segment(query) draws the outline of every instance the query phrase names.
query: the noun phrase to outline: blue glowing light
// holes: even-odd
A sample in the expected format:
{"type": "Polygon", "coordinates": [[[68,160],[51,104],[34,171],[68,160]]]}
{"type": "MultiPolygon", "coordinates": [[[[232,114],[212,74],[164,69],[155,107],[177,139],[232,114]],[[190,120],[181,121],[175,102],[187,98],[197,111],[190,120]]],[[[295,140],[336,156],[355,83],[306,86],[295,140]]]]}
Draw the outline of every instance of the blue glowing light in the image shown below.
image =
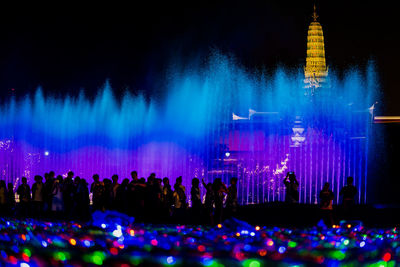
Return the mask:
{"type": "Polygon", "coordinates": [[[282,254],[283,253],[286,251],[286,248],[282,246],[280,248],[279,246],[278,252],[282,254]]]}
{"type": "Polygon", "coordinates": [[[166,262],[169,264],[174,264],[175,262],[175,258],[171,256],[169,256],[168,258],[167,256],[166,262]]]}

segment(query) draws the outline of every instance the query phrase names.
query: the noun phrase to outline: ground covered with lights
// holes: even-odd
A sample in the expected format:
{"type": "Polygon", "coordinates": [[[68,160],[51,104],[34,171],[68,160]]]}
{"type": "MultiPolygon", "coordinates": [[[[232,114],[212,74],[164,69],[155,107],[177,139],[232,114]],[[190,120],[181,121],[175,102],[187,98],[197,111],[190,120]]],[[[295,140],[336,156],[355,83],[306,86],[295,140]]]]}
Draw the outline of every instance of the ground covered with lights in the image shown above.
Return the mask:
{"type": "Polygon", "coordinates": [[[373,229],[347,223],[329,229],[320,227],[296,229],[253,226],[237,220],[231,220],[215,227],[174,225],[152,225],[136,224],[126,217],[118,217],[115,213],[98,217],[96,223],[82,224],[70,222],[49,222],[33,220],[0,219],[0,265],[13,266],[94,266],[98,265],[117,266],[209,266],[217,267],[232,266],[254,267],[267,266],[307,266],[311,265],[346,266],[362,265],[377,266],[396,266],[400,261],[400,241],[398,228],[384,229],[373,229]]]}

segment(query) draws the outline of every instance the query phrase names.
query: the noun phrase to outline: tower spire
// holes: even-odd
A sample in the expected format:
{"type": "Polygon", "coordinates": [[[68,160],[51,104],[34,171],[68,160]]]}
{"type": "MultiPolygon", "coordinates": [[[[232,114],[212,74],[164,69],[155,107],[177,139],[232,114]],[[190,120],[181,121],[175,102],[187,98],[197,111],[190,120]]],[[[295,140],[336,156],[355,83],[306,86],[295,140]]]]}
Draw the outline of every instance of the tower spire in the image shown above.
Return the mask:
{"type": "Polygon", "coordinates": [[[318,16],[316,10],[316,6],[314,2],[313,20],[309,26],[307,40],[307,53],[305,70],[305,87],[307,90],[307,94],[313,95],[317,89],[321,87],[325,84],[328,73],[328,69],[326,65],[324,43],[324,39],[323,32],[321,24],[317,20],[318,16]]]}
{"type": "Polygon", "coordinates": [[[314,7],[313,16],[312,17],[314,22],[316,22],[319,16],[318,17],[316,10],[316,6],[314,2],[314,7]]]}

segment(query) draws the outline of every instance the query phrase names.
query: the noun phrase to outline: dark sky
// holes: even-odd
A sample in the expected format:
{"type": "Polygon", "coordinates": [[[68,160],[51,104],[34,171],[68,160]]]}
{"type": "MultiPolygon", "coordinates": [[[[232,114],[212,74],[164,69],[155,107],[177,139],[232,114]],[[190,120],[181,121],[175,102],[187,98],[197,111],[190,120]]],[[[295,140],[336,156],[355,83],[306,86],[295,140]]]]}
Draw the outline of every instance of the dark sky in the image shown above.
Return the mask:
{"type": "MultiPolygon", "coordinates": [[[[140,91],[150,96],[158,94],[161,87],[154,84],[154,77],[160,76],[172,60],[178,59],[183,62],[205,58],[213,47],[235,56],[244,67],[251,69],[263,66],[272,69],[278,64],[293,67],[301,67],[305,62],[307,28],[311,20],[313,1],[295,1],[291,0],[265,1],[190,1],[182,2],[166,1],[162,4],[147,0],[145,4],[134,4],[139,1],[130,1],[130,5],[104,4],[95,4],[88,6],[60,4],[56,5],[18,5],[0,7],[0,82],[1,98],[6,100],[13,87],[17,96],[32,92],[40,85],[44,91],[61,97],[67,93],[76,94],[82,87],[90,97],[95,94],[108,77],[118,95],[126,89],[136,92],[140,91]]],[[[394,2],[374,1],[345,1],[322,0],[317,2],[318,11],[324,31],[327,61],[330,67],[340,72],[351,66],[360,66],[364,68],[368,60],[375,59],[385,98],[382,113],[400,115],[400,106],[396,103],[400,96],[398,85],[399,39],[394,2]]]]}

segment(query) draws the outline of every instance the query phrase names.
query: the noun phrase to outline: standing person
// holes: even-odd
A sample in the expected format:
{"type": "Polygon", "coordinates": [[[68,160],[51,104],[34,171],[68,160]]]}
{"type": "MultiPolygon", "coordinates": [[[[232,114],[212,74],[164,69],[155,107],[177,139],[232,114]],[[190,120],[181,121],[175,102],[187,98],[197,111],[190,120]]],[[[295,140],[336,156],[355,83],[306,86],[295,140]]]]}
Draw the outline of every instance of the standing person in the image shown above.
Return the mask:
{"type": "Polygon", "coordinates": [[[135,212],[137,216],[139,221],[143,221],[143,220],[145,216],[145,208],[147,204],[145,203],[147,188],[146,181],[144,177],[143,177],[139,179],[134,188],[134,193],[135,207],[137,207],[137,209],[135,212]]]}
{"type": "Polygon", "coordinates": [[[103,179],[104,192],[103,193],[103,201],[102,199],[103,205],[103,209],[106,210],[111,210],[113,202],[113,187],[112,182],[110,179],[106,178],[107,179],[103,179]]]}
{"type": "Polygon", "coordinates": [[[145,194],[145,217],[146,219],[151,221],[154,217],[155,210],[156,206],[156,193],[154,185],[155,183],[155,174],[152,173],[147,179],[145,194]]]}
{"type": "Polygon", "coordinates": [[[198,178],[194,178],[192,179],[191,196],[191,205],[192,203],[191,211],[192,215],[191,217],[193,221],[193,223],[198,223],[199,219],[200,221],[202,203],[201,200],[200,190],[199,185],[199,180],[198,178]]]}
{"type": "Polygon", "coordinates": [[[75,177],[73,180],[73,186],[72,203],[72,207],[71,218],[74,219],[79,219],[79,208],[80,210],[78,198],[77,196],[80,182],[81,178],[79,176],[75,176],[75,177]]]}
{"type": "Polygon", "coordinates": [[[182,212],[183,214],[183,211],[187,209],[188,204],[187,203],[186,189],[185,188],[182,184],[182,176],[179,176],[176,180],[176,182],[174,186],[175,191],[176,191],[179,196],[179,201],[180,199],[182,212]],[[175,186],[176,184],[176,188],[175,186]]]}
{"type": "Polygon", "coordinates": [[[342,196],[342,203],[344,208],[346,209],[350,209],[355,203],[355,197],[357,194],[357,190],[355,186],[353,185],[354,179],[354,178],[350,176],[348,177],[347,178],[347,184],[342,188],[340,192],[340,196],[342,196]]]}
{"type": "Polygon", "coordinates": [[[173,192],[170,185],[169,178],[165,177],[164,179],[163,177],[163,213],[166,219],[167,218],[172,215],[171,214],[172,211],[171,208],[173,204],[173,192]]]}
{"type": "Polygon", "coordinates": [[[230,186],[228,187],[228,191],[226,203],[227,213],[228,211],[228,217],[231,217],[235,215],[237,211],[238,204],[237,189],[237,179],[236,177],[232,177],[230,180],[230,186]]]}
{"type": "Polygon", "coordinates": [[[6,184],[4,180],[0,180],[0,215],[3,216],[7,213],[7,191],[6,184]]]}
{"type": "Polygon", "coordinates": [[[44,177],[45,179],[43,191],[44,205],[44,210],[47,215],[50,215],[52,208],[52,192],[54,181],[54,172],[50,172],[52,173],[45,173],[44,177]]]}
{"type": "Polygon", "coordinates": [[[174,222],[177,223],[182,223],[183,217],[183,209],[182,202],[180,198],[180,193],[181,189],[179,185],[180,184],[175,183],[174,187],[173,198],[173,202],[174,208],[173,212],[174,222]]]}
{"type": "Polygon", "coordinates": [[[158,224],[162,218],[162,200],[163,192],[162,179],[158,178],[155,179],[154,187],[154,191],[156,199],[155,213],[154,219],[155,219],[158,224]]]}
{"type": "Polygon", "coordinates": [[[19,194],[19,206],[20,216],[25,217],[27,217],[29,212],[29,208],[31,197],[31,191],[29,185],[27,184],[27,180],[26,176],[21,178],[22,184],[18,187],[17,192],[18,196],[19,194]]]}
{"type": "Polygon", "coordinates": [[[213,226],[214,222],[213,210],[214,206],[214,200],[215,200],[213,187],[211,183],[206,184],[203,178],[202,181],[203,185],[206,189],[206,193],[204,205],[205,212],[207,220],[207,224],[208,223],[213,226]]]}
{"type": "Polygon", "coordinates": [[[74,173],[71,171],[69,171],[66,178],[64,179],[62,184],[63,198],[63,203],[64,207],[65,217],[69,219],[72,214],[73,202],[73,196],[74,186],[73,181],[74,173]]]}
{"type": "Polygon", "coordinates": [[[299,192],[298,190],[299,184],[294,173],[295,172],[288,172],[284,180],[284,184],[286,188],[286,192],[285,201],[287,203],[291,203],[291,204],[300,202],[299,201],[299,192]]]}
{"type": "Polygon", "coordinates": [[[118,188],[121,185],[118,182],[118,175],[116,174],[115,173],[112,177],[112,207],[115,211],[116,209],[116,196],[118,188]]]}
{"type": "Polygon", "coordinates": [[[15,196],[13,188],[13,184],[12,183],[8,183],[7,190],[7,211],[10,216],[14,215],[15,205],[15,196]]]}
{"type": "Polygon", "coordinates": [[[75,195],[74,194],[76,205],[76,209],[75,207],[76,214],[76,218],[81,221],[86,221],[89,219],[90,211],[90,205],[89,192],[87,183],[85,179],[79,179],[75,195]]]}
{"type": "Polygon", "coordinates": [[[223,210],[224,198],[227,192],[227,190],[226,185],[222,182],[221,178],[216,178],[213,183],[214,197],[215,208],[215,212],[214,217],[215,217],[214,221],[216,224],[220,224],[222,222],[223,218],[223,210]]]}
{"type": "Polygon", "coordinates": [[[54,217],[56,218],[62,213],[64,209],[63,202],[63,194],[62,190],[63,182],[63,177],[60,175],[58,175],[56,179],[54,181],[52,189],[52,205],[51,210],[53,214],[54,217]]]}
{"type": "Polygon", "coordinates": [[[102,210],[103,208],[103,204],[102,202],[103,198],[104,188],[102,184],[99,180],[99,176],[98,174],[94,174],[93,177],[93,181],[94,181],[91,185],[90,191],[92,194],[93,211],[98,210],[102,210]]]}
{"type": "Polygon", "coordinates": [[[35,215],[39,217],[42,216],[43,208],[43,201],[44,185],[42,181],[43,179],[41,176],[37,175],[34,178],[35,182],[32,186],[32,209],[35,215]]]}
{"type": "Polygon", "coordinates": [[[131,174],[132,182],[137,183],[138,183],[138,179],[139,181],[137,171],[132,171],[131,174]]]}
{"type": "Polygon", "coordinates": [[[129,207],[134,203],[129,203],[129,194],[130,194],[129,190],[130,188],[129,183],[129,179],[127,178],[126,177],[118,187],[116,192],[115,203],[115,209],[120,212],[124,213],[128,213],[129,207]]]}
{"type": "Polygon", "coordinates": [[[334,197],[332,190],[330,190],[330,183],[326,182],[323,187],[319,195],[320,201],[321,216],[326,226],[331,227],[333,224],[333,207],[332,205],[334,197]]]}
{"type": "Polygon", "coordinates": [[[342,198],[342,202],[343,212],[344,219],[350,220],[354,218],[353,210],[355,202],[355,198],[357,194],[357,190],[355,186],[353,185],[354,179],[354,178],[350,176],[348,177],[347,178],[347,184],[341,189],[339,194],[342,198]]]}

